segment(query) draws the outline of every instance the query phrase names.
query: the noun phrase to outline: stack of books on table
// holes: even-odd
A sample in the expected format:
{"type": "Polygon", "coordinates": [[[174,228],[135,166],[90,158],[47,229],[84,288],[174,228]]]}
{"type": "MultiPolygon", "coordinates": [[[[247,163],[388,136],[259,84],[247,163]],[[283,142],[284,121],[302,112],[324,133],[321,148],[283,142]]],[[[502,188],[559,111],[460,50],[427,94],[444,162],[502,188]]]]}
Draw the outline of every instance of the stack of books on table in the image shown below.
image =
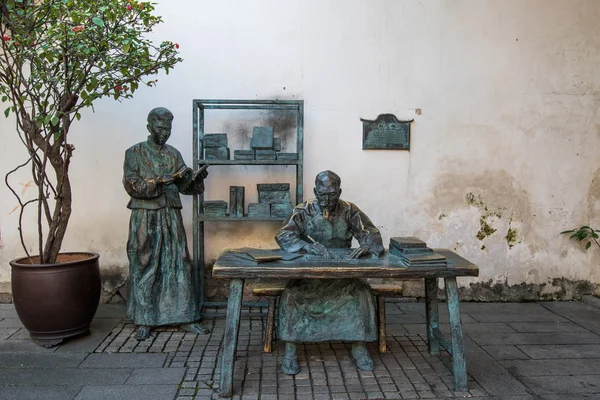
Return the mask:
{"type": "Polygon", "coordinates": [[[434,252],[433,250],[427,247],[426,243],[415,237],[392,237],[390,240],[389,252],[393,255],[399,257],[406,266],[411,267],[447,267],[447,262],[446,257],[434,252]]]}

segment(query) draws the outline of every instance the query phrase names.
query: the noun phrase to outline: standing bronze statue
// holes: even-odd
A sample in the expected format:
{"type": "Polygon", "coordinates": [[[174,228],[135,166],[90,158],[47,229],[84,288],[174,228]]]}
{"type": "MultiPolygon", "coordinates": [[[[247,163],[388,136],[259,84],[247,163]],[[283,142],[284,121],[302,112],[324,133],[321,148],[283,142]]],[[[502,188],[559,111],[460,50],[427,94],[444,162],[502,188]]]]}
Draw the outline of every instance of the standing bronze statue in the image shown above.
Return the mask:
{"type": "MultiPolygon", "coordinates": [[[[297,374],[300,370],[296,355],[296,342],[315,342],[335,340],[353,341],[352,354],[360,370],[372,370],[374,366],[364,343],[377,340],[377,329],[374,299],[368,285],[359,279],[300,279],[291,281],[282,293],[279,309],[279,338],[286,342],[285,355],[282,369],[285,374],[297,374]]],[[[357,258],[368,255],[379,257],[384,250],[381,234],[367,216],[354,204],[341,200],[341,178],[330,170],[317,174],[314,191],[316,198],[296,206],[276,237],[278,243],[285,252],[304,252],[330,259],[340,258],[340,252],[333,249],[350,248],[353,238],[357,239],[359,247],[348,254],[344,258],[357,258]]]]}
{"type": "Polygon", "coordinates": [[[192,269],[181,212],[182,206],[179,193],[190,195],[204,193],[204,180],[208,174],[205,169],[195,173],[186,166],[179,151],[166,143],[171,134],[173,115],[167,108],[158,107],[149,112],[147,129],[150,133],[148,139],[129,148],[125,155],[123,185],[131,198],[127,207],[132,209],[127,247],[130,275],[127,317],[139,326],[135,339],[144,340],[150,336],[151,329],[156,326],[182,324],[184,329],[197,333],[209,333],[199,324],[200,316],[198,290],[198,272],[192,269]]]}

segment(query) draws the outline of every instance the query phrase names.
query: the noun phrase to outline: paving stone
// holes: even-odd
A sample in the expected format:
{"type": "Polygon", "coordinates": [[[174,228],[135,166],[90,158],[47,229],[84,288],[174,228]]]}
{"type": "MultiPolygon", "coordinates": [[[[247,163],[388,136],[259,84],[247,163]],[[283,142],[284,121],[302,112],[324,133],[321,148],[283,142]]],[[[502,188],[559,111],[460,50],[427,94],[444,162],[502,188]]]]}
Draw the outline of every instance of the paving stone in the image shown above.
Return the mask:
{"type": "Polygon", "coordinates": [[[74,385],[72,386],[0,386],[0,399],[7,400],[72,400],[81,391],[81,386],[74,385]]]}
{"type": "Polygon", "coordinates": [[[9,368],[0,370],[0,385],[29,386],[50,386],[73,385],[78,386],[96,384],[121,384],[125,382],[131,373],[132,369],[88,369],[70,368],[38,369],[40,368],[16,369],[9,368]]]}
{"type": "Polygon", "coordinates": [[[75,398],[77,400],[107,400],[112,399],[119,400],[123,399],[130,400],[167,400],[174,399],[178,389],[177,385],[94,385],[92,386],[85,386],[75,398]]]}
{"type": "Polygon", "coordinates": [[[560,315],[576,323],[581,326],[594,332],[600,335],[600,309],[580,302],[548,302],[544,303],[539,303],[547,309],[560,315]]]}
{"type": "Polygon", "coordinates": [[[50,354],[55,352],[57,348],[55,347],[49,349],[38,345],[32,339],[26,340],[0,340],[0,353],[21,353],[44,354],[50,354]]]}
{"type": "Polygon", "coordinates": [[[162,367],[166,359],[167,355],[165,354],[90,354],[81,365],[82,368],[119,368],[154,367],[162,367]]]}
{"type": "Polygon", "coordinates": [[[12,328],[0,328],[0,340],[2,340],[6,339],[12,335],[20,329],[21,328],[14,327],[12,328]]]}
{"type": "Polygon", "coordinates": [[[568,394],[572,395],[582,393],[596,393],[600,394],[600,375],[581,375],[577,376],[537,376],[521,377],[521,381],[532,391],[537,394],[568,394]]]}
{"type": "Polygon", "coordinates": [[[574,397],[578,400],[585,400],[587,399],[592,400],[596,400],[600,399],[600,396],[597,394],[593,394],[577,393],[576,397],[572,394],[545,395],[536,395],[536,398],[532,397],[524,400],[574,400],[574,397]]]}
{"type": "Polygon", "coordinates": [[[497,345],[493,346],[480,346],[496,360],[515,359],[528,359],[530,358],[517,347],[513,345],[497,345]]]}
{"type": "Polygon", "coordinates": [[[58,353],[79,353],[77,352],[89,353],[93,352],[102,342],[106,336],[110,333],[113,327],[120,322],[120,319],[102,318],[95,318],[90,325],[90,335],[81,335],[77,337],[69,339],[59,346],[56,351],[58,353]]]}
{"type": "Polygon", "coordinates": [[[20,328],[7,339],[12,340],[32,340],[32,339],[29,332],[26,328],[20,328]]]}
{"type": "Polygon", "coordinates": [[[22,328],[24,327],[19,318],[17,317],[10,317],[6,318],[3,318],[0,322],[0,328],[22,328]]]}
{"type": "Polygon", "coordinates": [[[542,322],[533,323],[527,322],[513,322],[506,324],[515,330],[519,332],[529,332],[533,333],[540,332],[553,332],[576,333],[589,333],[589,330],[571,322],[556,322],[552,323],[542,322]]]}
{"type": "Polygon", "coordinates": [[[510,373],[516,376],[547,376],[570,375],[600,375],[600,358],[594,359],[562,359],[540,360],[511,360],[503,361],[502,365],[510,371],[510,373]]]}
{"type": "Polygon", "coordinates": [[[600,336],[590,332],[584,333],[505,333],[471,334],[467,335],[474,341],[480,345],[518,345],[537,344],[535,345],[570,344],[574,343],[583,344],[593,344],[600,343],[600,336]]]}
{"type": "Polygon", "coordinates": [[[583,345],[573,344],[565,344],[563,345],[526,345],[518,346],[521,351],[522,351],[530,357],[534,359],[558,359],[563,358],[567,359],[588,358],[598,358],[600,353],[600,345],[594,344],[583,345]]]}
{"type": "Polygon", "coordinates": [[[503,302],[491,303],[469,302],[461,302],[460,306],[462,311],[472,314],[497,314],[501,313],[520,314],[534,314],[546,311],[542,303],[509,303],[503,302]]]}
{"type": "Polygon", "coordinates": [[[536,313],[512,313],[504,311],[496,313],[475,314],[471,313],[469,314],[476,322],[502,322],[506,323],[517,322],[568,322],[567,319],[556,314],[540,308],[536,313]]]}
{"type": "MultiPolygon", "coordinates": [[[[181,382],[187,368],[138,368],[133,370],[132,374],[126,382],[126,384],[137,385],[168,384],[178,384],[181,382]]],[[[195,382],[193,387],[195,390],[195,382]]]]}
{"type": "Polygon", "coordinates": [[[0,358],[0,370],[3,368],[72,368],[77,367],[88,355],[83,353],[77,354],[59,354],[55,353],[43,354],[19,353],[5,353],[0,358]]]}
{"type": "Polygon", "coordinates": [[[526,388],[501,365],[475,343],[467,337],[465,339],[465,349],[467,369],[469,375],[476,380],[479,385],[487,392],[496,395],[523,395],[527,394],[526,388]]]}

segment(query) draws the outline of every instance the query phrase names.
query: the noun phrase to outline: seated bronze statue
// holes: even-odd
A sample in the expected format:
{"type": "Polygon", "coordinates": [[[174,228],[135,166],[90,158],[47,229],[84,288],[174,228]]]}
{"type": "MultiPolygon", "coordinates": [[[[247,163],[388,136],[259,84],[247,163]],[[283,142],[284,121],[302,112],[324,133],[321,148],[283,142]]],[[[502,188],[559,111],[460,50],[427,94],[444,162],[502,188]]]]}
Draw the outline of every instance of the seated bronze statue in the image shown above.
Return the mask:
{"type": "MultiPolygon", "coordinates": [[[[352,354],[360,370],[372,370],[374,366],[365,346],[365,342],[376,341],[377,329],[374,299],[367,284],[359,279],[300,279],[289,282],[280,299],[278,337],[286,342],[285,355],[282,369],[285,374],[297,374],[300,370],[297,360],[295,342],[353,341],[352,354]]],[[[286,252],[304,252],[334,260],[340,257],[339,249],[350,249],[353,237],[357,239],[359,247],[347,254],[344,258],[358,258],[364,256],[380,257],[384,250],[381,234],[371,221],[356,205],[340,199],[341,191],[341,178],[330,170],[317,174],[314,191],[316,198],[296,206],[276,237],[277,244],[286,252]]]]}

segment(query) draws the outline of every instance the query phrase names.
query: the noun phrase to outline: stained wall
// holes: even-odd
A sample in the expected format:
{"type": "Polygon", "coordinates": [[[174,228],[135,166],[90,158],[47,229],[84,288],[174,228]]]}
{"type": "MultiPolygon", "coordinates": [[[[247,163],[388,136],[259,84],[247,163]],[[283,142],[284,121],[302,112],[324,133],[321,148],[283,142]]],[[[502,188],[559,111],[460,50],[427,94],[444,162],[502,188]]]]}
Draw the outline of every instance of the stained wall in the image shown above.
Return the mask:
{"type": "MultiPolygon", "coordinates": [[[[128,223],[127,197],[121,184],[124,149],[146,138],[146,114],[155,106],[167,106],[175,115],[172,143],[191,164],[192,98],[264,99],[303,99],[305,103],[305,192],[311,195],[315,173],[328,168],[342,176],[343,197],[361,207],[382,231],[386,244],[391,236],[416,235],[435,247],[449,247],[480,266],[480,277],[465,279],[460,284],[520,286],[540,294],[561,291],[561,282],[600,284],[600,248],[585,251],[581,245],[567,240],[560,232],[581,224],[600,226],[600,161],[600,74],[596,71],[600,61],[600,3],[593,0],[451,0],[287,0],[211,1],[197,0],[159,1],[157,7],[165,22],[152,36],[179,43],[183,61],[168,76],[160,74],[157,88],[139,90],[134,99],[120,103],[105,99],[84,113],[82,120],[73,126],[71,140],[76,147],[72,168],[75,201],[73,217],[63,250],[89,250],[99,252],[108,288],[118,284],[127,272],[126,246],[128,223]],[[411,151],[362,151],[362,118],[374,119],[380,113],[393,113],[400,118],[413,119],[411,151]]],[[[229,184],[245,185],[247,200],[256,201],[256,183],[294,180],[294,170],[283,167],[210,167],[206,199],[227,199],[229,184]]],[[[273,247],[277,223],[207,223],[207,262],[213,260],[224,247],[244,246],[273,247]]],[[[10,282],[9,260],[23,254],[16,226],[19,212],[12,194],[2,185],[0,189],[0,282],[10,282]]],[[[229,133],[232,146],[247,146],[252,125],[277,122],[276,133],[287,137],[294,126],[269,114],[254,116],[220,113],[206,118],[209,131],[229,133]]],[[[14,134],[14,120],[1,118],[0,172],[5,173],[27,157],[14,134]]],[[[26,174],[16,174],[10,181],[26,198],[33,190],[26,174]]],[[[191,199],[184,201],[188,233],[191,237],[191,199]]],[[[33,228],[27,225],[23,237],[33,251],[33,228]]],[[[34,215],[33,208],[25,214],[29,222],[34,215]]],[[[287,139],[288,150],[293,148],[293,139],[287,139]]]]}

